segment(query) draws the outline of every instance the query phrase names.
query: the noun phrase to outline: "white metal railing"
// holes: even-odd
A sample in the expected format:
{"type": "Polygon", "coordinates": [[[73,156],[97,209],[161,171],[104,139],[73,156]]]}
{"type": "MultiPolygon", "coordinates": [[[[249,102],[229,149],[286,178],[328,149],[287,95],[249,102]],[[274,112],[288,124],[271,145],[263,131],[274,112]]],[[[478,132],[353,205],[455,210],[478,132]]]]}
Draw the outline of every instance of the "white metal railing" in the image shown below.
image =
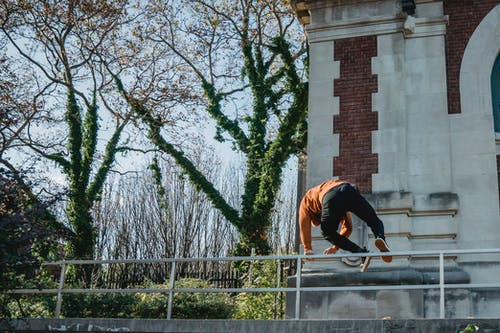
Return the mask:
{"type": "Polygon", "coordinates": [[[335,259],[339,260],[344,257],[358,257],[362,256],[379,257],[381,253],[347,253],[328,255],[282,255],[235,257],[189,258],[141,259],[106,260],[67,260],[45,263],[43,265],[59,265],[61,268],[58,289],[15,289],[5,292],[11,294],[57,294],[55,317],[60,318],[63,294],[92,293],[169,293],[167,319],[171,319],[174,293],[190,292],[228,292],[232,293],[251,292],[295,292],[295,319],[300,319],[300,305],[301,291],[350,291],[373,290],[406,290],[429,289],[440,289],[440,318],[445,318],[445,288],[454,289],[463,288],[467,289],[478,288],[500,288],[500,283],[486,283],[446,284],[444,276],[444,255],[460,255],[471,254],[475,255],[500,253],[500,247],[491,249],[466,249],[444,250],[414,251],[396,251],[385,253],[397,257],[405,257],[414,258],[421,257],[438,259],[439,269],[439,284],[403,285],[379,285],[328,287],[302,287],[302,261],[314,259],[335,259]],[[297,260],[296,280],[295,287],[256,288],[175,288],[176,263],[185,262],[209,262],[232,261],[258,261],[261,260],[297,260]],[[64,283],[67,265],[110,264],[144,264],[146,263],[171,263],[170,280],[169,288],[138,288],[116,289],[64,289],[64,283]]]}

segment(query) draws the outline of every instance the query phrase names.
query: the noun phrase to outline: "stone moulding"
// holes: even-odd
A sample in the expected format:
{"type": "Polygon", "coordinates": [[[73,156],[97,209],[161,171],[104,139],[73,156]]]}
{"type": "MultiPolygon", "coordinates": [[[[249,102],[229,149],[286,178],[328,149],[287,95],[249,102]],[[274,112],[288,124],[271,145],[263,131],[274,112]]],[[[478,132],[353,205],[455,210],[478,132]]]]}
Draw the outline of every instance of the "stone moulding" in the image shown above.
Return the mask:
{"type": "Polygon", "coordinates": [[[321,42],[339,39],[371,35],[379,35],[395,33],[402,33],[407,38],[413,38],[445,35],[449,19],[448,15],[428,17],[419,17],[405,13],[401,5],[400,1],[386,1],[392,8],[390,15],[376,15],[379,13],[366,14],[372,12],[373,6],[378,6],[377,1],[365,0],[309,1],[298,1],[292,1],[292,7],[302,25],[307,25],[307,30],[308,38],[310,43],[321,42]],[[346,5],[359,7],[359,17],[339,18],[333,18],[331,8],[348,6],[346,5]]]}
{"type": "Polygon", "coordinates": [[[459,198],[457,194],[449,192],[445,192],[425,194],[414,194],[410,192],[405,192],[390,191],[366,194],[365,195],[368,201],[373,205],[377,212],[382,215],[391,214],[404,214],[411,217],[414,216],[455,216],[459,208],[459,198]]]}
{"type": "Polygon", "coordinates": [[[397,16],[380,16],[372,17],[360,20],[346,20],[324,24],[310,24],[307,29],[309,41],[312,43],[347,38],[371,35],[379,35],[395,33],[404,33],[405,38],[412,38],[445,35],[448,22],[448,16],[444,16],[432,18],[417,18],[410,16],[399,15],[397,16]]]}
{"type": "MultiPolygon", "coordinates": [[[[302,286],[311,287],[348,286],[367,285],[409,285],[432,284],[439,284],[439,272],[436,268],[430,267],[415,268],[399,267],[400,268],[378,269],[362,273],[358,272],[336,272],[327,270],[304,272],[301,279],[302,286]]],[[[445,284],[463,284],[470,283],[470,274],[457,267],[445,267],[445,284]]],[[[287,281],[289,287],[296,287],[296,276],[290,276],[287,281]]]]}

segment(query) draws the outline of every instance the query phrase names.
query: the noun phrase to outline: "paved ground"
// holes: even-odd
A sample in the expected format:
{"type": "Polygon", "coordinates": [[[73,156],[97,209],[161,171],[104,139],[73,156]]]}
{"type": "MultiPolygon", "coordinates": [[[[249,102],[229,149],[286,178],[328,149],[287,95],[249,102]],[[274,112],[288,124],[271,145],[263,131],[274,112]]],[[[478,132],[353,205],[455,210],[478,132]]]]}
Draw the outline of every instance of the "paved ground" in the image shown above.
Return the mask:
{"type": "Polygon", "coordinates": [[[476,324],[479,328],[479,332],[500,333],[500,319],[442,319],[394,320],[289,320],[272,321],[254,320],[158,320],[151,319],[145,320],[111,319],[69,319],[32,319],[0,320],[0,331],[7,332],[98,332],[142,332],[146,333],[155,332],[218,332],[257,333],[280,332],[290,333],[294,332],[327,333],[379,333],[383,332],[398,333],[454,333],[472,323],[476,324]]]}

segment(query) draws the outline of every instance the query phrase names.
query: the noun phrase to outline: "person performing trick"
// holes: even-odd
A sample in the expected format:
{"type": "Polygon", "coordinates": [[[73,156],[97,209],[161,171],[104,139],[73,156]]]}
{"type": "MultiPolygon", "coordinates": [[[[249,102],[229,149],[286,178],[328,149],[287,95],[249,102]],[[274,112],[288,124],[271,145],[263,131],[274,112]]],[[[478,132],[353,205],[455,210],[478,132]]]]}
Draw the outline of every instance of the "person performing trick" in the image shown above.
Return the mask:
{"type": "MultiPolygon", "coordinates": [[[[320,226],[324,238],[330,242],[332,246],[324,250],[324,254],[333,254],[337,252],[339,248],[354,253],[368,253],[367,248],[363,248],[348,239],[352,232],[352,221],[349,212],[353,213],[365,222],[371,229],[375,237],[375,245],[382,253],[391,251],[385,239],[384,228],[383,222],[377,216],[374,209],[368,202],[359,192],[356,186],[341,180],[328,180],[308,190],[301,201],[299,211],[299,224],[301,241],[304,247],[304,254],[309,255],[314,254],[311,242],[311,226],[315,227],[320,226]],[[340,233],[338,230],[341,225],[340,233]]],[[[388,263],[392,261],[392,256],[382,256],[382,260],[388,263]]],[[[364,262],[365,256],[362,260],[362,266],[364,262]]]]}

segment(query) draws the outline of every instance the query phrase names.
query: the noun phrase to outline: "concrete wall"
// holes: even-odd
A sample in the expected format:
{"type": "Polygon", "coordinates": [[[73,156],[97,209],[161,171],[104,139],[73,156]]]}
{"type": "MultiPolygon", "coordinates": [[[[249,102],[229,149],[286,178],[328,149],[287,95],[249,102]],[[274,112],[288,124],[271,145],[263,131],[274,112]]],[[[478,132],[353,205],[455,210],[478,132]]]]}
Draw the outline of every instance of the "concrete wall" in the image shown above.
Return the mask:
{"type": "Polygon", "coordinates": [[[397,333],[432,333],[455,332],[460,329],[464,329],[468,324],[474,323],[480,327],[479,332],[500,332],[500,319],[475,319],[435,320],[340,320],[336,321],[328,320],[289,320],[273,321],[251,320],[159,320],[97,319],[22,319],[10,321],[0,320],[0,330],[14,332],[98,332],[103,331],[114,332],[207,332],[222,333],[226,332],[253,333],[291,332],[316,333],[343,333],[347,332],[358,333],[382,333],[386,332],[397,333]]]}

